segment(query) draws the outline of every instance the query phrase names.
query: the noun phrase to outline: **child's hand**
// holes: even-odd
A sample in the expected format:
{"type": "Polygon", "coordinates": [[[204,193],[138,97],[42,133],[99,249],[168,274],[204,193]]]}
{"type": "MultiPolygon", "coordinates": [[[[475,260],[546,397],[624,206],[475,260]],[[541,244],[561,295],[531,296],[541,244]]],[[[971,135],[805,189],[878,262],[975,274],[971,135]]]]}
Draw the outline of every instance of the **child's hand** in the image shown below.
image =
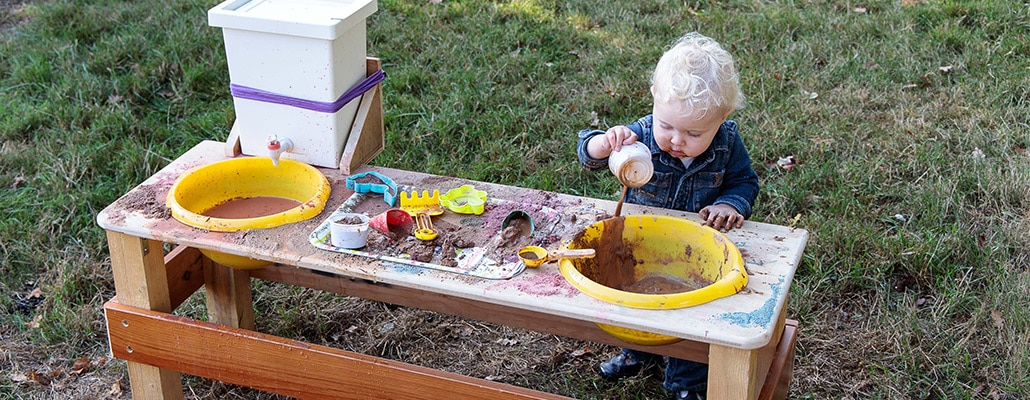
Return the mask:
{"type": "Polygon", "coordinates": [[[619,151],[623,145],[629,145],[637,141],[637,134],[625,126],[620,125],[609,128],[605,133],[605,138],[607,142],[607,148],[609,152],[614,151],[619,151]]]}
{"type": "Polygon", "coordinates": [[[727,204],[718,204],[705,207],[699,211],[699,216],[703,219],[705,224],[723,232],[742,227],[745,218],[733,207],[727,204]]]}
{"type": "Polygon", "coordinates": [[[628,145],[637,141],[637,135],[631,130],[624,126],[616,126],[607,130],[604,135],[597,135],[591,138],[587,146],[587,152],[591,157],[599,159],[608,158],[613,151],[620,150],[623,145],[628,145]]]}

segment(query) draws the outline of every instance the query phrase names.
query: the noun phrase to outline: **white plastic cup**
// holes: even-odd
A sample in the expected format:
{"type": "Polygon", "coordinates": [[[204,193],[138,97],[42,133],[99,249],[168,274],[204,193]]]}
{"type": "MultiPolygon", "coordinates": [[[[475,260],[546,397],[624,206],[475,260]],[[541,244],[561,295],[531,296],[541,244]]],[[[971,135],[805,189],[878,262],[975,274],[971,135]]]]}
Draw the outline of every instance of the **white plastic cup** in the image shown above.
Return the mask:
{"type": "Polygon", "coordinates": [[[330,241],[332,246],[347,249],[357,249],[365,246],[367,242],[370,218],[362,214],[350,213],[335,215],[330,222],[330,241]],[[347,220],[357,218],[362,222],[356,223],[352,223],[347,220]]]}
{"type": "Polygon", "coordinates": [[[610,154],[608,162],[610,170],[620,181],[623,185],[634,188],[643,186],[650,180],[654,172],[654,167],[651,158],[651,152],[647,145],[638,141],[630,145],[623,145],[619,151],[614,151],[610,154]]]}

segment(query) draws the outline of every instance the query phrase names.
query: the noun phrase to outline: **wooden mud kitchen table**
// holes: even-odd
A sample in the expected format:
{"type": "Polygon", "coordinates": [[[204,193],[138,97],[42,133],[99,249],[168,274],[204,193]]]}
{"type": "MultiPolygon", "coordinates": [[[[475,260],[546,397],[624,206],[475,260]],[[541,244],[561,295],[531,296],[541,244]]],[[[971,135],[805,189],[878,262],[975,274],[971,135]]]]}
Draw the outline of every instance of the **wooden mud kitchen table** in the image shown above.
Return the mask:
{"type": "MultiPolygon", "coordinates": [[[[562,224],[597,220],[611,215],[615,202],[364,165],[351,169],[321,169],[333,188],[324,210],[315,218],[274,228],[224,233],[190,227],[171,217],[163,203],[173,183],[188,169],[228,158],[223,143],[205,140],[99,213],[96,220],[107,232],[117,296],[104,305],[113,356],[127,361],[133,396],[138,399],[180,399],[183,395],[180,372],[300,398],[385,399],[473,398],[488,399],[555,399],[561,396],[255,332],[250,279],[269,280],[605,344],[633,348],[710,364],[709,400],[784,398],[792,373],[797,323],[785,318],[788,291],[809,235],[804,230],[749,221],[726,235],[742,252],[750,280],[742,292],[693,307],[668,310],[634,309],[601,301],[582,293],[562,278],[555,264],[526,269],[507,279],[487,279],[431,268],[415,268],[392,261],[330,251],[314,246],[309,238],[335,209],[356,195],[344,185],[347,175],[374,170],[404,187],[444,190],[470,184],[502,202],[547,199],[550,209],[560,214],[553,224],[537,222],[537,231],[553,231],[562,224]],[[600,330],[595,322],[686,339],[672,344],[648,347],[626,343],[600,330]],[[173,310],[204,285],[209,321],[200,321],[172,314],[173,310]],[[265,268],[235,269],[211,261],[198,248],[273,262],[265,268]],[[174,245],[167,255],[163,244],[174,245]]],[[[665,214],[698,221],[696,214],[626,205],[623,214],[665,214]]]]}

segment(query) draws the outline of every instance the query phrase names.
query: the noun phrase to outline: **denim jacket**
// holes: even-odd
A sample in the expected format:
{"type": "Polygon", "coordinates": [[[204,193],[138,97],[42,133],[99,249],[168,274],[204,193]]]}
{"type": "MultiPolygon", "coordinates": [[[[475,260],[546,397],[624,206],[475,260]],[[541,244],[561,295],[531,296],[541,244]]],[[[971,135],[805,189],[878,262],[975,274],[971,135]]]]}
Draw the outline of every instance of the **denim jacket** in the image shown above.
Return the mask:
{"type": "MultiPolygon", "coordinates": [[[[759,189],[758,176],[751,166],[751,161],[734,121],[728,120],[721,125],[708,149],[693,160],[689,167],[685,167],[682,161],[661,150],[653,138],[653,116],[648,115],[627,126],[638,135],[638,140],[650,147],[655,174],[648,183],[639,188],[629,188],[625,202],[636,204],[695,212],[709,205],[724,203],[730,205],[746,218],[750,217],[759,189]]],[[[578,149],[579,160],[586,170],[595,171],[608,168],[608,159],[593,159],[587,153],[587,142],[595,136],[606,132],[586,129],[579,132],[578,149]]]]}

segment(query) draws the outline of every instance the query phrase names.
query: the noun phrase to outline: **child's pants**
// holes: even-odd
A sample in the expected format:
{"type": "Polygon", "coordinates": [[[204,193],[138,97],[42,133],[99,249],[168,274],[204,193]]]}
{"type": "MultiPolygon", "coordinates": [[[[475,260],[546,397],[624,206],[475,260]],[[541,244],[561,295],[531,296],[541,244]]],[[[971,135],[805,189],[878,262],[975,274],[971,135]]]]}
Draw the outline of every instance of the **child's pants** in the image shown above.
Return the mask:
{"type": "MultiPolygon", "coordinates": [[[[700,393],[705,393],[707,388],[708,368],[707,364],[686,360],[671,357],[667,357],[667,361],[663,386],[670,391],[677,392],[685,390],[700,393]]],[[[622,348],[623,353],[640,362],[661,364],[662,356],[626,348],[622,348]]]]}

